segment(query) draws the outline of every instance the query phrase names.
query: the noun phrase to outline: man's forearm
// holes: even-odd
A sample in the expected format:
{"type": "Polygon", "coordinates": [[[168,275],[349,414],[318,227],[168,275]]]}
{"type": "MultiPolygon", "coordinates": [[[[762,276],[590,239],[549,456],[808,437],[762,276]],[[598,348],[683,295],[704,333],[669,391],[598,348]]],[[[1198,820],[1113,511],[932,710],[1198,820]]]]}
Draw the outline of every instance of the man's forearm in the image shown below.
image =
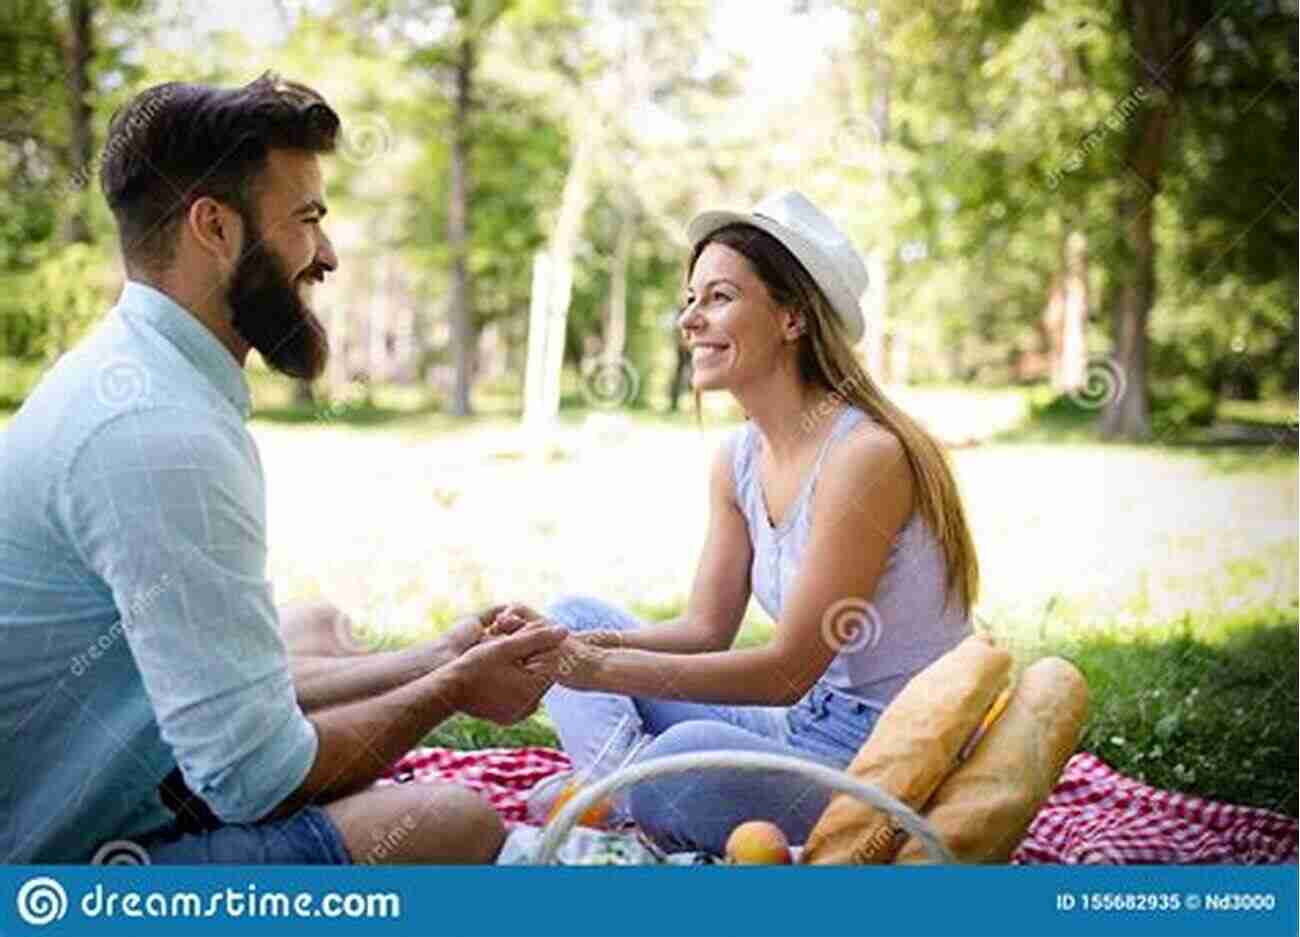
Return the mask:
{"type": "Polygon", "coordinates": [[[419,679],[436,670],[457,655],[445,639],[405,650],[344,657],[304,656],[291,656],[290,665],[298,701],[303,710],[309,713],[378,696],[419,679]]]}
{"type": "Polygon", "coordinates": [[[461,689],[454,667],[443,667],[380,695],[316,712],[309,717],[316,729],[319,742],[316,760],[303,783],[272,815],[283,816],[310,803],[325,803],[366,787],[378,778],[382,772],[418,743],[425,735],[457,710],[461,689]]]}

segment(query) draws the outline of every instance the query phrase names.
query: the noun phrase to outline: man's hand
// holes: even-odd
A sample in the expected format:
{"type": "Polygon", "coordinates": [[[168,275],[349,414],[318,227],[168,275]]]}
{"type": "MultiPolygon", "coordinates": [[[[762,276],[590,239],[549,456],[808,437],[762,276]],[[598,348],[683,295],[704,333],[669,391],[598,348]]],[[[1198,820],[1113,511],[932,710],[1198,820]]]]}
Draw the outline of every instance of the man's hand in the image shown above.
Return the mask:
{"type": "Polygon", "coordinates": [[[454,687],[453,705],[460,711],[504,725],[512,724],[532,713],[554,681],[559,659],[555,653],[568,634],[565,628],[536,621],[520,628],[516,633],[480,642],[467,650],[449,665],[454,687]]]}

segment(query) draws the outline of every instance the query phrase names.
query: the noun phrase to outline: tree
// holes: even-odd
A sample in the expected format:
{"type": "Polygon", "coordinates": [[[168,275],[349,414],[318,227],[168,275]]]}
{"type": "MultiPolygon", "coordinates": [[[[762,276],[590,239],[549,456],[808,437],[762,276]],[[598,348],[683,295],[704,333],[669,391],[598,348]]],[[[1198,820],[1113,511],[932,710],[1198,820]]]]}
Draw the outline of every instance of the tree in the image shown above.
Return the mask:
{"type": "Polygon", "coordinates": [[[1126,378],[1126,392],[1116,395],[1103,413],[1102,432],[1104,436],[1138,440],[1147,438],[1151,431],[1148,386],[1148,320],[1157,295],[1156,268],[1157,244],[1153,229],[1154,201],[1160,191],[1171,137],[1180,107],[1184,107],[1193,43],[1216,14],[1212,4],[1203,0],[1125,0],[1122,17],[1132,43],[1134,87],[1148,88],[1153,100],[1137,112],[1130,125],[1124,160],[1129,173],[1123,180],[1117,208],[1131,262],[1119,271],[1114,326],[1115,357],[1126,378]]]}
{"type": "Polygon", "coordinates": [[[476,333],[473,304],[473,289],[469,257],[472,238],[473,138],[474,115],[479,105],[476,90],[480,57],[490,32],[516,0],[447,0],[433,4],[404,0],[371,0],[360,5],[366,17],[374,17],[387,28],[387,41],[407,45],[410,64],[441,76],[450,101],[450,154],[446,233],[451,265],[451,293],[449,307],[454,378],[450,408],[455,416],[471,414],[470,392],[473,376],[476,333]]]}

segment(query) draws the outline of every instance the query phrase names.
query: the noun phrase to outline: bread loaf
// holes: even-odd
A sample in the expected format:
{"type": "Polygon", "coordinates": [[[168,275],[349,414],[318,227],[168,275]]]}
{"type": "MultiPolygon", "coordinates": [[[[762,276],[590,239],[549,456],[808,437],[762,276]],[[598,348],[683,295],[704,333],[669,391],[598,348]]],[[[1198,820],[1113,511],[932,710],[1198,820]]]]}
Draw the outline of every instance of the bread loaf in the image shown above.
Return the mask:
{"type": "MultiPolygon", "coordinates": [[[[958,754],[1006,684],[1011,662],[1009,654],[982,635],[972,635],[912,678],[890,704],[847,770],[855,777],[878,787],[919,811],[955,764],[958,754]]],[[[800,861],[812,864],[881,863],[890,861],[898,845],[896,824],[888,814],[847,795],[835,795],[810,834],[800,861]]]]}
{"type": "MultiPolygon", "coordinates": [[[[1088,692],[1086,681],[1074,665],[1058,657],[1044,657],[1028,667],[1021,676],[1004,712],[965,761],[941,783],[922,813],[959,862],[1007,862],[1035,816],[1050,795],[1076,745],[1087,714],[1088,692]]],[[[912,836],[902,846],[895,860],[899,865],[930,862],[923,845],[912,836]]]]}

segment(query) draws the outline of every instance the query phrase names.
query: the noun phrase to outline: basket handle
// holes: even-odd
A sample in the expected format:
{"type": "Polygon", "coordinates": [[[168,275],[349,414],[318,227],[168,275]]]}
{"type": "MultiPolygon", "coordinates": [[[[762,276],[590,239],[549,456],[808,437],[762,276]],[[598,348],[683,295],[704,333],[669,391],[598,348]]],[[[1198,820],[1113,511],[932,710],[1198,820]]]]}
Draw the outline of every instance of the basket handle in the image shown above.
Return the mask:
{"type": "Polygon", "coordinates": [[[920,841],[933,861],[946,864],[956,863],[955,859],[928,822],[908,806],[876,786],[860,781],[843,771],[791,756],[752,752],[719,750],[671,755],[631,764],[582,789],[567,802],[543,833],[536,863],[544,865],[556,864],[559,847],[585,811],[601,799],[649,778],[680,774],[699,769],[721,768],[744,771],[781,771],[804,775],[837,792],[853,796],[891,815],[902,829],[920,841]]]}

